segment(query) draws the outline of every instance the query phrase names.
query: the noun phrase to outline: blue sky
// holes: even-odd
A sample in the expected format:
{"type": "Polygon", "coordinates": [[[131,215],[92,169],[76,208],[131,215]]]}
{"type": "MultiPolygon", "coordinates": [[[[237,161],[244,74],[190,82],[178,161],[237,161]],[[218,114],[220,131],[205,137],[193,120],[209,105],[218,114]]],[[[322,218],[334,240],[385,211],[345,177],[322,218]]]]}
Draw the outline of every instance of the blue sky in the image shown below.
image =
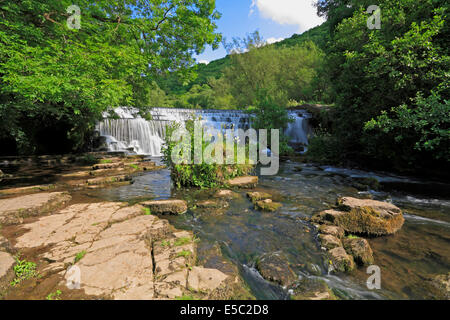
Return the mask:
{"type": "MultiPolygon", "coordinates": [[[[217,9],[222,15],[221,19],[217,22],[219,32],[230,41],[234,37],[244,37],[248,34],[258,30],[264,39],[272,42],[289,37],[296,33],[301,33],[315,26],[320,24],[323,20],[316,15],[316,11],[313,5],[313,0],[216,0],[217,9]]],[[[224,57],[226,53],[225,49],[221,45],[219,49],[213,51],[209,46],[204,53],[196,57],[198,61],[210,61],[224,57]]]]}

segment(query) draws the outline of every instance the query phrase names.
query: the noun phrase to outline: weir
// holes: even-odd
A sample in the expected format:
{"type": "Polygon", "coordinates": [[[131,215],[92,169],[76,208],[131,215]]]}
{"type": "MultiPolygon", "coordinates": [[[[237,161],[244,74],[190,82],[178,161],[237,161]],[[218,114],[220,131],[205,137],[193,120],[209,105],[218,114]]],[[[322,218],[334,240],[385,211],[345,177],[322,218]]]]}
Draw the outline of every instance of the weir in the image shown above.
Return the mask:
{"type": "MultiPolygon", "coordinates": [[[[242,129],[246,130],[251,127],[251,116],[246,112],[239,110],[214,110],[192,109],[160,108],[154,108],[150,110],[151,121],[144,119],[138,114],[138,110],[134,108],[129,108],[121,107],[114,110],[116,117],[112,117],[110,113],[104,113],[104,119],[97,124],[97,131],[104,138],[108,151],[125,151],[154,156],[161,156],[161,148],[164,143],[166,125],[173,122],[177,122],[182,124],[186,121],[193,118],[200,119],[204,127],[218,130],[229,129],[242,129]]],[[[313,132],[308,122],[312,116],[304,110],[296,110],[294,111],[289,111],[289,117],[294,120],[288,125],[285,133],[289,138],[290,143],[296,147],[301,146],[305,148],[308,144],[308,136],[313,132]]]]}

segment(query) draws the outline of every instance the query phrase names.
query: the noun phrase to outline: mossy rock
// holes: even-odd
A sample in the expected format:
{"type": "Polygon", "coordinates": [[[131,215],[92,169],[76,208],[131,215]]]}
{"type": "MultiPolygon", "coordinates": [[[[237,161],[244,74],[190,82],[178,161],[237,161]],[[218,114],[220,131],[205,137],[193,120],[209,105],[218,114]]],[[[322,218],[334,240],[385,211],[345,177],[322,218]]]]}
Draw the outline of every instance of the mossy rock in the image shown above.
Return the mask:
{"type": "Polygon", "coordinates": [[[346,273],[344,272],[350,272],[354,270],[355,266],[354,260],[352,256],[348,254],[347,253],[344,248],[340,247],[338,247],[328,251],[328,257],[335,271],[346,273]]]}
{"type": "Polygon", "coordinates": [[[279,253],[272,253],[270,254],[264,255],[258,259],[256,264],[256,268],[259,272],[263,278],[269,281],[277,283],[283,286],[289,286],[298,278],[290,267],[287,258],[283,254],[279,253]]]}
{"type": "Polygon", "coordinates": [[[261,200],[271,199],[272,197],[272,195],[268,193],[262,192],[248,192],[247,195],[248,198],[254,203],[261,200]]]}
{"type": "Polygon", "coordinates": [[[372,236],[380,236],[392,234],[396,232],[403,226],[404,218],[400,209],[394,205],[390,203],[366,199],[360,199],[345,197],[337,200],[337,209],[332,209],[326,210],[314,215],[311,219],[312,222],[338,226],[344,229],[347,233],[358,234],[362,234],[372,236]]]}
{"type": "Polygon", "coordinates": [[[332,291],[328,286],[325,281],[318,279],[312,279],[304,278],[297,282],[293,288],[293,293],[291,296],[291,300],[337,300],[337,298],[332,291]]]}
{"type": "Polygon", "coordinates": [[[352,255],[356,263],[360,265],[371,265],[374,263],[373,252],[367,240],[362,238],[352,238],[350,239],[344,239],[343,243],[345,249],[348,254],[352,255]]]}
{"type": "Polygon", "coordinates": [[[265,200],[257,201],[255,204],[255,208],[259,210],[272,212],[276,211],[283,206],[282,205],[282,204],[277,202],[273,202],[271,199],[267,199],[265,200]]]}

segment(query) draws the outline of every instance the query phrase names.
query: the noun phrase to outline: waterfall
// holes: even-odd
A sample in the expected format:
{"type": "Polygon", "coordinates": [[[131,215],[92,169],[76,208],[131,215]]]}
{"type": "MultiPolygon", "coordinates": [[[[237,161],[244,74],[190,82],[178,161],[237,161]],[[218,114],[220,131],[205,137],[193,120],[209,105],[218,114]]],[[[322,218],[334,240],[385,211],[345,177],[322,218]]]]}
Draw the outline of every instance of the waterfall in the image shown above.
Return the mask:
{"type": "MultiPolygon", "coordinates": [[[[140,154],[145,154],[153,156],[161,156],[161,148],[164,142],[166,125],[175,122],[183,124],[194,116],[200,120],[205,128],[211,128],[220,131],[226,129],[242,129],[246,130],[251,127],[250,117],[246,112],[239,110],[209,110],[187,109],[163,108],[154,108],[150,110],[151,120],[145,120],[138,114],[138,110],[134,108],[129,108],[122,107],[114,109],[115,117],[113,119],[110,113],[104,113],[104,119],[96,125],[101,136],[105,137],[105,142],[109,151],[125,151],[140,154]]],[[[304,111],[300,110],[289,111],[290,117],[294,119],[294,122],[290,123],[286,131],[291,143],[304,145],[308,145],[308,135],[311,131],[307,120],[311,116],[304,111]]]]}

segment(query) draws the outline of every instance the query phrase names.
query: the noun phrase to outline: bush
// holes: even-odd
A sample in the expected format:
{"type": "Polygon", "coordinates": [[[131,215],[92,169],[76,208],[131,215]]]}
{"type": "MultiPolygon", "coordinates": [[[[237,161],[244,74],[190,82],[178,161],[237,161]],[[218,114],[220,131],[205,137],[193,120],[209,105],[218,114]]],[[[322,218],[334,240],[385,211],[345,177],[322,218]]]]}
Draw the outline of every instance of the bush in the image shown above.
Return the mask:
{"type": "Polygon", "coordinates": [[[342,158],[341,147],[337,138],[329,133],[320,129],[317,134],[310,139],[309,142],[308,150],[306,154],[308,160],[325,164],[335,164],[339,163],[341,158],[342,158]]]}
{"type": "MultiPolygon", "coordinates": [[[[235,164],[228,165],[213,163],[209,164],[204,162],[200,164],[189,163],[183,164],[175,164],[172,159],[172,153],[175,147],[179,142],[172,139],[174,132],[182,127],[178,122],[166,127],[166,133],[165,144],[162,149],[164,163],[170,168],[172,180],[177,188],[186,187],[212,188],[224,185],[228,179],[248,174],[253,170],[254,166],[250,164],[235,164]]],[[[190,137],[191,146],[194,146],[194,123],[195,119],[186,121],[186,130],[190,137]]],[[[212,142],[207,141],[205,131],[202,134],[202,153],[212,142]]],[[[192,147],[190,158],[194,160],[194,151],[192,147]]],[[[235,160],[237,160],[237,153],[235,147],[235,160]]],[[[248,163],[248,153],[246,152],[247,163],[248,163]]],[[[224,144],[224,153],[227,147],[224,144]]]]}
{"type": "Polygon", "coordinates": [[[288,124],[293,121],[289,116],[287,110],[275,101],[278,101],[278,99],[269,95],[266,90],[260,90],[258,94],[257,107],[248,110],[252,113],[252,127],[255,129],[268,129],[268,144],[271,149],[271,137],[270,133],[271,129],[280,129],[280,134],[279,149],[280,155],[288,155],[293,153],[293,149],[288,144],[288,138],[283,133],[287,128],[288,124]]]}

